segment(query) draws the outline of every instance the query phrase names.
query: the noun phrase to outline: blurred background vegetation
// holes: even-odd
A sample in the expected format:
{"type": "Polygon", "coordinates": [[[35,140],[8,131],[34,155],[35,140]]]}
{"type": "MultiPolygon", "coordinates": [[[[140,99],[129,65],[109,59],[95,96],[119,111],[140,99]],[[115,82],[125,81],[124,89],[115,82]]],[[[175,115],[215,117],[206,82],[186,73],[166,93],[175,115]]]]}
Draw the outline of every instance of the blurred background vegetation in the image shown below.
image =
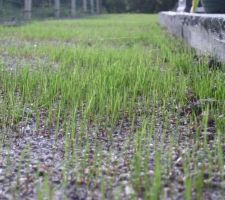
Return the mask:
{"type": "Polygon", "coordinates": [[[147,13],[153,13],[158,12],[164,10],[169,10],[174,9],[175,5],[176,5],[178,0],[102,0],[102,4],[106,11],[109,12],[128,12],[147,13]]]}
{"type": "MultiPolygon", "coordinates": [[[[153,13],[158,12],[164,10],[170,10],[174,8],[178,0],[100,0],[101,10],[104,13],[124,13],[128,12],[143,13],[153,13]]],[[[18,20],[23,19],[24,4],[24,0],[0,0],[0,21],[11,20],[18,20]]],[[[54,17],[54,0],[33,0],[33,6],[32,17],[36,19],[40,19],[45,18],[54,17]]],[[[63,17],[70,17],[70,10],[71,0],[61,0],[61,11],[60,15],[63,19],[63,17]]],[[[83,16],[83,9],[82,5],[84,0],[76,0],[77,8],[77,17],[83,16]]],[[[90,1],[88,0],[88,8],[90,11],[90,1]]]]}

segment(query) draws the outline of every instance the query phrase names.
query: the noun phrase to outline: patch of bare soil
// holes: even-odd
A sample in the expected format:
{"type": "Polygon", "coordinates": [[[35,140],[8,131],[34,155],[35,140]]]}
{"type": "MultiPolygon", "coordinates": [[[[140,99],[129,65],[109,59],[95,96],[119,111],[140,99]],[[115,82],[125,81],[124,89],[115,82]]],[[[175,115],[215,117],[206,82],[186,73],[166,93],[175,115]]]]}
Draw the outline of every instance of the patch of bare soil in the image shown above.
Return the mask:
{"type": "MultiPolygon", "coordinates": [[[[26,120],[22,121],[13,128],[3,128],[0,133],[1,138],[0,165],[0,199],[37,199],[41,192],[46,198],[59,199],[66,197],[69,199],[115,199],[118,197],[121,199],[129,199],[134,195],[135,191],[138,193],[139,199],[143,199],[142,191],[136,191],[136,189],[132,184],[132,162],[135,152],[135,140],[142,123],[142,113],[138,114],[133,127],[131,122],[124,113],[113,130],[100,124],[89,123],[88,127],[82,128],[80,115],[77,118],[77,139],[68,144],[68,134],[61,127],[57,133],[54,125],[50,127],[45,125],[46,117],[46,113],[43,111],[40,116],[40,124],[39,129],[36,125],[36,120],[35,115],[29,116],[26,120]],[[101,185],[104,180],[105,185],[101,185]]],[[[203,176],[204,184],[203,196],[205,200],[223,199],[225,195],[224,184],[225,174],[221,174],[220,170],[209,165],[209,157],[204,144],[205,133],[202,130],[199,135],[200,139],[198,145],[195,140],[197,134],[195,128],[196,124],[191,124],[186,114],[180,109],[176,116],[171,114],[165,126],[165,121],[163,118],[164,111],[159,108],[153,112],[157,117],[154,124],[154,132],[149,141],[143,143],[147,153],[149,154],[149,168],[148,173],[142,175],[150,178],[154,176],[155,156],[156,151],[161,148],[162,182],[163,193],[160,199],[184,199],[186,179],[200,176],[200,169],[204,168],[203,176]],[[189,167],[190,172],[188,177],[184,170],[185,166],[189,167]],[[193,150],[195,153],[193,158],[187,158],[193,150]]],[[[207,132],[207,148],[211,151],[213,162],[218,164],[218,157],[216,153],[215,128],[213,123],[207,132]]],[[[191,195],[195,198],[197,194],[194,188],[191,195]]],[[[149,115],[153,114],[150,110],[149,115]]]]}
{"type": "Polygon", "coordinates": [[[0,63],[4,65],[8,70],[14,71],[20,68],[26,67],[30,67],[32,70],[39,69],[44,66],[46,66],[56,69],[58,68],[58,64],[54,62],[51,62],[47,57],[37,58],[39,57],[25,56],[12,56],[7,53],[4,53],[0,55],[0,63]]]}

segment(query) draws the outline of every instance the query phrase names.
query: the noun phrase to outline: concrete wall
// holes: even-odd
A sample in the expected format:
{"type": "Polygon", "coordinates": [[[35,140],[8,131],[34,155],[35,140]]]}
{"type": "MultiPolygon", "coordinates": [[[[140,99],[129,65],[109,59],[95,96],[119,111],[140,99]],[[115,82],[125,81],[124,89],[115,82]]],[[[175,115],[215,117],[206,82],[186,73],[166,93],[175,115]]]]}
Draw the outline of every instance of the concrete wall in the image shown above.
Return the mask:
{"type": "Polygon", "coordinates": [[[191,47],[195,48],[198,52],[202,54],[211,55],[215,57],[220,61],[225,62],[225,14],[192,14],[188,13],[166,12],[161,12],[159,16],[159,20],[160,24],[164,27],[171,33],[176,36],[185,40],[191,47]]]}

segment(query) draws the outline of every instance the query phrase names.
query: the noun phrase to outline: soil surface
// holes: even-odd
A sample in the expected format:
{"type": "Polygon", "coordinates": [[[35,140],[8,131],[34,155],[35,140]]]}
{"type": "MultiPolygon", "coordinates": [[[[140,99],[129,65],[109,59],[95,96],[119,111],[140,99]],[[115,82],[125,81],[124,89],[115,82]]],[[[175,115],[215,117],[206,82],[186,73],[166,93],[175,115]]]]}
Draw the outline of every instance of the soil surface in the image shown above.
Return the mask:
{"type": "MultiPolygon", "coordinates": [[[[82,135],[79,113],[77,117],[77,133],[82,140],[74,141],[75,148],[75,152],[70,151],[69,155],[65,155],[66,138],[68,137],[62,127],[57,134],[54,126],[50,127],[45,127],[46,113],[43,111],[40,117],[40,127],[37,128],[36,123],[35,114],[25,116],[27,112],[33,112],[28,107],[24,112],[23,121],[11,128],[5,128],[1,129],[1,139],[3,142],[0,155],[0,199],[36,199],[40,194],[38,190],[42,191],[43,195],[51,196],[52,199],[61,199],[65,198],[72,199],[114,199],[118,196],[121,199],[130,199],[135,192],[135,188],[131,185],[132,181],[131,164],[135,152],[135,148],[134,140],[137,135],[132,128],[131,122],[124,113],[114,130],[106,129],[99,125],[90,123],[84,130],[86,136],[82,135]],[[101,179],[108,180],[109,185],[105,185],[105,190],[104,197],[102,196],[101,179]],[[80,163],[70,166],[70,160],[76,158],[80,163]],[[82,166],[82,160],[86,160],[90,164],[82,166]],[[92,164],[98,165],[93,168],[92,164]],[[111,137],[107,136],[112,132],[111,137]],[[50,188],[44,188],[49,185],[50,188]],[[99,162],[95,161],[99,158],[99,162]]],[[[165,135],[162,130],[165,130],[163,118],[163,111],[159,109],[154,111],[158,118],[154,126],[154,133],[148,142],[145,143],[145,148],[149,148],[149,169],[148,176],[154,177],[155,154],[155,150],[161,148],[162,152],[162,162],[164,167],[168,166],[168,169],[162,169],[163,189],[162,199],[184,199],[185,188],[184,161],[189,152],[195,149],[196,153],[202,157],[202,162],[196,163],[200,169],[203,165],[207,169],[208,158],[203,146],[203,140],[197,148],[193,138],[196,133],[191,127],[195,125],[188,123],[188,119],[180,109],[177,116],[171,115],[168,127],[165,135]],[[171,167],[168,164],[168,152],[172,153],[171,167]],[[169,135],[173,134],[173,145],[169,135]]],[[[204,198],[209,200],[220,199],[224,199],[225,184],[218,169],[213,169],[213,175],[209,176],[207,170],[204,171],[204,182],[206,186],[203,192],[204,198]]],[[[215,127],[212,125],[207,132],[208,148],[213,150],[215,127]]],[[[135,123],[135,129],[138,130],[141,126],[141,111],[135,123]]],[[[195,163],[191,160],[193,167],[192,172],[189,176],[195,175],[196,171],[194,168],[195,163]]],[[[196,198],[195,190],[192,198],[196,198]]],[[[140,193],[139,199],[143,198],[140,193]]],[[[214,157],[216,163],[218,158],[214,157]]]]}

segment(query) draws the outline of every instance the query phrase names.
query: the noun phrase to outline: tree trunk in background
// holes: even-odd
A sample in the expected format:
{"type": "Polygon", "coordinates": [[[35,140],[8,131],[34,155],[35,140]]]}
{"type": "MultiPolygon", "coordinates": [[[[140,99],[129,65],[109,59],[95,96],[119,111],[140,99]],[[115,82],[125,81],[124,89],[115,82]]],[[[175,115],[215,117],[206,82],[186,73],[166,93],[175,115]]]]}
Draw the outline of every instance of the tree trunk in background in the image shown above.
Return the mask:
{"type": "Polygon", "coordinates": [[[48,2],[48,6],[51,7],[52,5],[52,1],[50,0],[48,2]]]}
{"type": "Polygon", "coordinates": [[[58,18],[60,17],[60,0],[54,0],[54,5],[55,17],[58,18]]]}
{"type": "Polygon", "coordinates": [[[100,14],[100,0],[96,0],[96,13],[99,14],[100,14]]]}
{"type": "Polygon", "coordinates": [[[3,0],[0,0],[0,11],[3,7],[3,0]]]}
{"type": "Polygon", "coordinates": [[[71,0],[71,16],[74,17],[76,16],[76,0],[71,0]]]}
{"type": "Polygon", "coordinates": [[[100,13],[102,13],[103,9],[103,1],[101,0],[99,0],[100,4],[99,2],[100,6],[100,13]]]}
{"type": "Polygon", "coordinates": [[[83,9],[84,13],[87,13],[87,0],[83,0],[83,9]]]}
{"type": "Polygon", "coordinates": [[[30,20],[32,15],[32,0],[25,0],[24,3],[24,16],[25,20],[30,20]]]}
{"type": "Polygon", "coordinates": [[[94,14],[95,11],[94,6],[94,0],[90,0],[91,8],[91,14],[94,14]]]}

